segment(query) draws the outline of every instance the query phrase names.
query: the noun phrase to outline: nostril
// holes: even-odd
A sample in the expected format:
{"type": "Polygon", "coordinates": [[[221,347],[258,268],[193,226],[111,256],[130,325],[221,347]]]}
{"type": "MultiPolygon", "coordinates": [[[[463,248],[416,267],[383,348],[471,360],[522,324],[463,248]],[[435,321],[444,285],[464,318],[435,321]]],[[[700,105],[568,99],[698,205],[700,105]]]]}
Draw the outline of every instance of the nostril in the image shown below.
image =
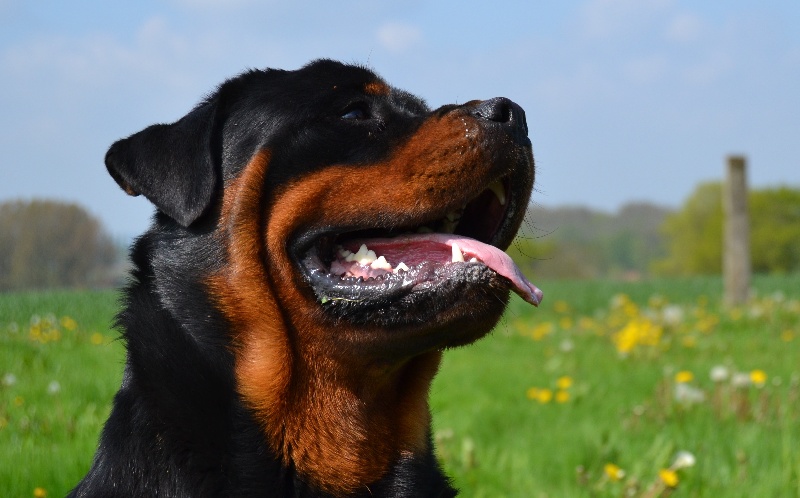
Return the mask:
{"type": "Polygon", "coordinates": [[[515,130],[527,136],[528,130],[526,118],[524,110],[518,105],[509,99],[502,97],[499,97],[477,103],[471,110],[472,115],[481,120],[488,121],[499,124],[510,130],[515,130]]]}
{"type": "Polygon", "coordinates": [[[507,123],[515,118],[512,107],[513,103],[509,100],[505,98],[500,97],[484,101],[477,105],[472,111],[475,116],[481,119],[502,123],[507,123]]]}

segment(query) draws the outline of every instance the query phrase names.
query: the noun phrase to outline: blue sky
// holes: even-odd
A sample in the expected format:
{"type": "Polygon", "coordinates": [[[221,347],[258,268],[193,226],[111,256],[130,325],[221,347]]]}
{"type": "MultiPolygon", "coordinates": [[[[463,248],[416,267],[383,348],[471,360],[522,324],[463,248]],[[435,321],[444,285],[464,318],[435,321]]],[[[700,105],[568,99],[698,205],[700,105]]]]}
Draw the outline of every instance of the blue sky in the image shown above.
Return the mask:
{"type": "Polygon", "coordinates": [[[751,185],[800,184],[800,1],[589,0],[472,2],[468,1],[340,1],[177,0],[125,2],[0,0],[0,199],[47,197],[81,202],[116,236],[131,236],[145,229],[153,209],[144,198],[128,198],[104,172],[104,152],[113,141],[154,123],[175,121],[224,79],[251,67],[297,68],[313,58],[328,57],[369,65],[393,84],[423,97],[433,106],[506,95],[525,107],[538,168],[536,202],[545,206],[582,204],[611,212],[628,201],[645,200],[676,208],[700,181],[720,179],[726,154],[741,153],[749,158],[751,185]]]}

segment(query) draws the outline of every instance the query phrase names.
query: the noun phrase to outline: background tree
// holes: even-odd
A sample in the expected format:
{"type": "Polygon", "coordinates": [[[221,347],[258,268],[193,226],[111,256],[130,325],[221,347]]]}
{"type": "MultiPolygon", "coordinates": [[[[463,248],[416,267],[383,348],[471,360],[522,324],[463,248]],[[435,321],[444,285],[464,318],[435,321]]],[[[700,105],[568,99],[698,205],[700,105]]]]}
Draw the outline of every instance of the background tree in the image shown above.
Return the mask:
{"type": "Polygon", "coordinates": [[[38,289],[56,287],[86,287],[107,283],[110,272],[117,259],[117,250],[98,220],[76,204],[53,201],[16,201],[0,203],[0,290],[38,289]]]}
{"type": "MultiPolygon", "coordinates": [[[[654,263],[655,273],[666,275],[721,274],[723,215],[721,202],[722,188],[721,183],[707,183],[699,185],[680,210],[668,216],[663,225],[663,232],[667,240],[668,257],[654,263]]],[[[754,273],[783,273],[800,271],[800,190],[786,187],[753,190],[749,193],[748,202],[750,221],[751,262],[754,273]]]]}
{"type": "Polygon", "coordinates": [[[664,208],[646,203],[632,203],[624,206],[616,213],[607,213],[582,207],[547,208],[538,206],[530,209],[518,238],[508,251],[518,264],[535,277],[556,278],[635,277],[648,273],[652,259],[666,255],[663,238],[659,229],[669,211],[664,208]]]}
{"type": "Polygon", "coordinates": [[[786,273],[800,271],[800,190],[783,187],[752,191],[748,199],[751,216],[750,226],[752,267],[754,272],[786,273]]]}
{"type": "Polygon", "coordinates": [[[655,273],[667,275],[721,274],[722,236],[722,187],[720,182],[701,183],[690,196],[680,210],[668,216],[664,222],[662,231],[667,241],[668,257],[656,262],[653,266],[655,273]]]}

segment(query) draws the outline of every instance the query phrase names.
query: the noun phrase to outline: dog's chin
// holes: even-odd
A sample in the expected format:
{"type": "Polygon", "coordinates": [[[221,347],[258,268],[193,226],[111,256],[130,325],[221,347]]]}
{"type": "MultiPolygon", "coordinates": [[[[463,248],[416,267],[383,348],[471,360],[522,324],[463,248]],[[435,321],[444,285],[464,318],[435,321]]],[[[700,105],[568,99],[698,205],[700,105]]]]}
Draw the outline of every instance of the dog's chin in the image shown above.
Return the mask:
{"type": "MultiPolygon", "coordinates": [[[[398,261],[393,256],[402,251],[409,264],[399,269],[358,263],[358,254],[367,252],[363,248],[356,252],[337,246],[334,257],[319,244],[312,246],[297,263],[306,283],[312,289],[315,305],[327,319],[347,330],[339,339],[357,344],[360,351],[374,350],[384,356],[410,356],[430,350],[466,345],[486,335],[498,321],[508,301],[510,291],[525,285],[512,274],[510,278],[500,274],[516,268],[500,250],[466,238],[448,234],[420,234],[343,243],[345,247],[365,246],[369,244],[380,254],[387,254],[389,261],[398,261]],[[478,260],[479,255],[490,262],[478,260]],[[458,243],[465,247],[462,253],[458,243]]],[[[368,261],[376,255],[367,255],[368,261]]]]}
{"type": "Polygon", "coordinates": [[[303,263],[316,298],[316,304],[327,318],[338,324],[344,324],[348,333],[338,338],[357,344],[360,352],[374,351],[386,356],[408,357],[427,351],[462,346],[472,343],[489,333],[501,316],[509,299],[510,283],[481,262],[425,263],[401,272],[370,279],[346,277],[352,281],[344,283],[341,278],[331,274],[307,258],[303,263]]]}
{"type": "Polygon", "coordinates": [[[395,327],[436,325],[440,322],[452,320],[440,318],[463,308],[457,315],[476,315],[490,304],[496,304],[501,311],[508,299],[510,282],[480,261],[443,263],[427,261],[396,272],[387,272],[372,276],[343,276],[332,273],[311,251],[302,262],[303,269],[318,301],[326,314],[356,325],[374,325],[395,327]]]}

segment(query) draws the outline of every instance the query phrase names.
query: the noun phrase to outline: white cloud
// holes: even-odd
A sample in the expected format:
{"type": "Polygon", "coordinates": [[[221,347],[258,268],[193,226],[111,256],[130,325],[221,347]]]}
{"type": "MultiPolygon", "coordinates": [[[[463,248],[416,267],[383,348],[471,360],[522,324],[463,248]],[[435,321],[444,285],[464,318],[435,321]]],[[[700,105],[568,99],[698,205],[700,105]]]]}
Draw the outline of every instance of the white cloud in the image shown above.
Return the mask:
{"type": "Polygon", "coordinates": [[[656,55],[638,58],[627,61],[624,65],[623,71],[630,81],[637,83],[649,83],[659,81],[667,73],[668,63],[664,56],[656,55]]]}
{"type": "Polygon", "coordinates": [[[714,51],[707,56],[700,62],[686,67],[683,72],[684,79],[689,83],[705,86],[714,84],[719,82],[722,76],[735,69],[735,64],[731,55],[726,51],[714,51]]]}
{"type": "Polygon", "coordinates": [[[658,16],[663,15],[663,11],[671,5],[672,0],[589,0],[580,8],[579,21],[581,30],[586,37],[604,39],[622,35],[641,28],[658,16]]]}
{"type": "Polygon", "coordinates": [[[671,20],[666,29],[666,36],[668,40],[681,43],[689,43],[697,40],[701,34],[704,27],[702,22],[697,16],[690,14],[679,14],[671,20]]]}
{"type": "Polygon", "coordinates": [[[423,37],[420,29],[412,25],[396,22],[391,22],[384,25],[377,30],[377,39],[381,46],[394,53],[403,53],[421,42],[423,37]]]}

